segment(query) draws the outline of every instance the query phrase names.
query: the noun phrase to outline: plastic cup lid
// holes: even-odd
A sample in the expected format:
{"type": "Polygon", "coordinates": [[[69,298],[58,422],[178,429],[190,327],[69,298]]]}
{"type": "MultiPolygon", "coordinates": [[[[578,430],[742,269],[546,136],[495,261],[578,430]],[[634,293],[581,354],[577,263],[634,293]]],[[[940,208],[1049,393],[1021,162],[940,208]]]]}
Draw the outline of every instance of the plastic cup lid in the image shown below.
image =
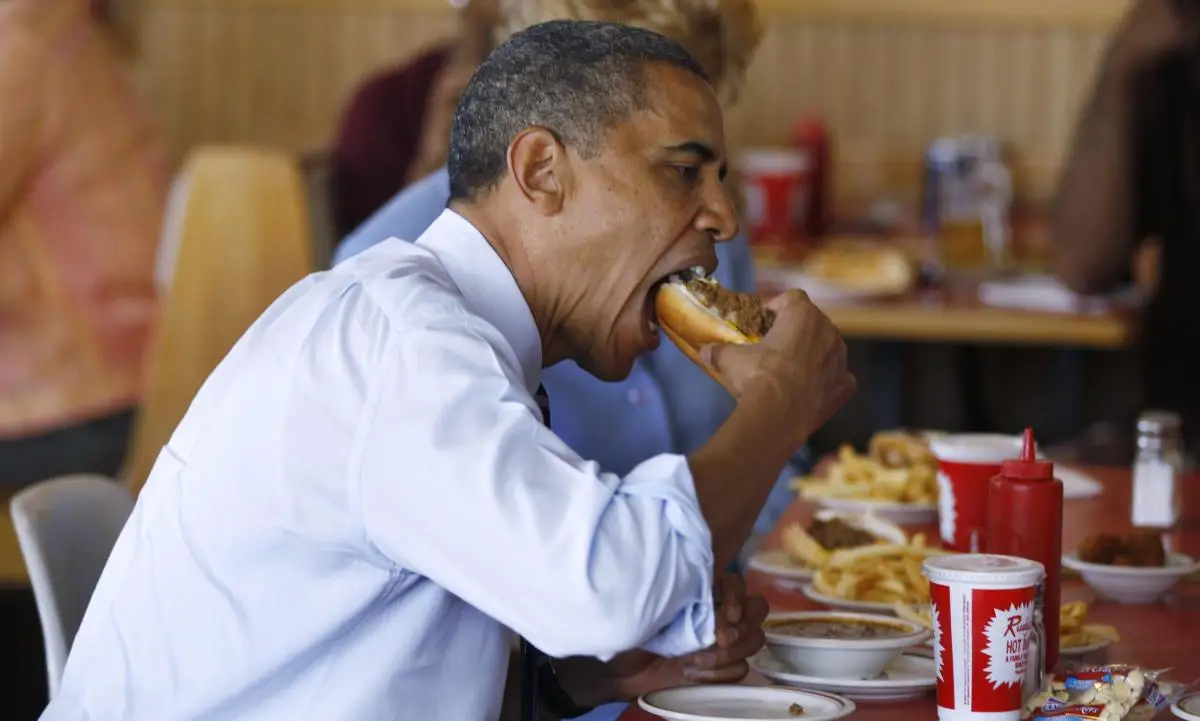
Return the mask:
{"type": "Polygon", "coordinates": [[[1004,461],[1020,457],[1022,446],[1021,436],[997,434],[956,434],[936,438],[930,442],[931,451],[938,459],[953,462],[978,463],[992,463],[999,464],[1004,461]]]}
{"type": "Polygon", "coordinates": [[[1044,578],[1045,572],[1043,565],[1035,561],[1018,557],[988,554],[949,554],[927,558],[923,564],[923,574],[932,581],[988,585],[1034,586],[1044,578]]]}
{"type": "Polygon", "coordinates": [[[809,156],[804,150],[789,148],[760,148],[744,151],[739,157],[739,165],[744,171],[779,174],[802,173],[809,169],[809,156]]]}

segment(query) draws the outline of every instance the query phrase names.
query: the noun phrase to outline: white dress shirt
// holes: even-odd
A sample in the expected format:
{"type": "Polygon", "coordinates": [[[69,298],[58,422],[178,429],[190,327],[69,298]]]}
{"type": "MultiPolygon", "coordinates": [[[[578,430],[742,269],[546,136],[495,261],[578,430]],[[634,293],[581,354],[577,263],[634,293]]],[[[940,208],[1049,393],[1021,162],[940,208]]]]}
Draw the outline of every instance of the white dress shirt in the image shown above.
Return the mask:
{"type": "Polygon", "coordinates": [[[533,318],[512,276],[479,232],[448,210],[416,244],[388,241],[333,271],[311,276],[290,289],[265,312],[209,378],[163,451],[106,566],[73,647],[59,694],[41,718],[102,721],[338,721],[492,721],[498,716],[513,629],[552,656],[589,655],[605,658],[634,646],[673,656],[697,650],[714,642],[711,535],[700,513],[686,458],[659,455],[619,478],[578,457],[542,424],[533,395],[539,384],[542,351],[533,318]]]}

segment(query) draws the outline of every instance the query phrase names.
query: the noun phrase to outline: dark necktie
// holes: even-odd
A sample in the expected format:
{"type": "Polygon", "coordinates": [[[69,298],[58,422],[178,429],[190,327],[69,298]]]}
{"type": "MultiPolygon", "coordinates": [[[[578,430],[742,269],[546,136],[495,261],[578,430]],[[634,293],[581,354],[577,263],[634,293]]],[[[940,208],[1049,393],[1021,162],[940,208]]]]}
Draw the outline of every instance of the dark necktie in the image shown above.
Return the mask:
{"type": "MultiPolygon", "coordinates": [[[[541,664],[544,654],[522,637],[520,645],[521,651],[521,675],[522,679],[521,698],[521,707],[522,721],[538,721],[538,701],[539,697],[538,678],[541,664]]],[[[535,397],[542,415],[544,425],[550,427],[550,410],[548,396],[543,385],[539,386],[535,397]]]]}

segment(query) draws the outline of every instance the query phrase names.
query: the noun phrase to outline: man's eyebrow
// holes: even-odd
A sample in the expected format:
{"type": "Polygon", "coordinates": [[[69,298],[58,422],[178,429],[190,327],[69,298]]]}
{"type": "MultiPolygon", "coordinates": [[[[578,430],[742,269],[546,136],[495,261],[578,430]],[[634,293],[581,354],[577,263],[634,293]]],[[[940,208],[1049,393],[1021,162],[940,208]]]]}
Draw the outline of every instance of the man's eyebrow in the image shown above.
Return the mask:
{"type": "Polygon", "coordinates": [[[704,162],[712,162],[716,160],[716,153],[711,147],[704,143],[697,141],[688,141],[673,146],[669,146],[667,150],[690,153],[699,156],[704,162]]]}
{"type": "MultiPolygon", "coordinates": [[[[668,151],[682,152],[689,153],[698,156],[703,162],[710,163],[716,161],[717,155],[715,151],[708,145],[699,141],[687,141],[682,143],[668,147],[668,151]]],[[[723,181],[727,172],[727,167],[723,162],[718,172],[723,181]]]]}

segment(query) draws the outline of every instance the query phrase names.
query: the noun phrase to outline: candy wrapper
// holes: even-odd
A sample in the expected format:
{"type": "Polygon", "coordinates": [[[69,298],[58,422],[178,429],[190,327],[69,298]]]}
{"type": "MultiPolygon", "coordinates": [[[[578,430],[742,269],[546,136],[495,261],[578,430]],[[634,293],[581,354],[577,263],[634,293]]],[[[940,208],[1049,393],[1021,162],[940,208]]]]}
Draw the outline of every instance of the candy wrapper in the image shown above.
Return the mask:
{"type": "Polygon", "coordinates": [[[1128,665],[1107,665],[1083,668],[1057,673],[1048,677],[1045,688],[1026,702],[1023,717],[1029,721],[1145,721],[1152,718],[1184,691],[1183,687],[1160,679],[1163,671],[1151,671],[1128,665]]]}

